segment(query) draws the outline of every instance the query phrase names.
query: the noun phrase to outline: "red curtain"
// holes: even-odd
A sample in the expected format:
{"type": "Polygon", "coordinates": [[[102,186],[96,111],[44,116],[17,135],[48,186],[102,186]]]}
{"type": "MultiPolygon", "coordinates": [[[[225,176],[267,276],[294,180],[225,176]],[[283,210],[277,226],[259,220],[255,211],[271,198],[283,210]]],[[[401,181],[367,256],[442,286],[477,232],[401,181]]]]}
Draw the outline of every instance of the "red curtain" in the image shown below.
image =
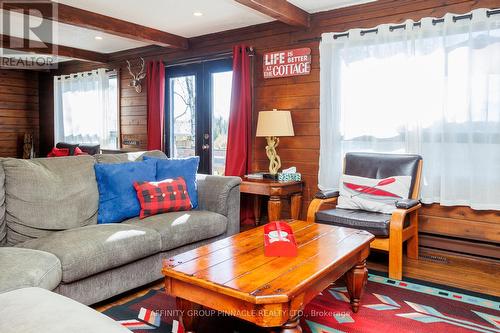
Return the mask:
{"type": "MultiPolygon", "coordinates": [[[[225,175],[232,176],[242,176],[251,172],[252,113],[251,80],[251,60],[248,48],[244,45],[238,45],[233,48],[233,71],[231,101],[230,115],[229,120],[227,149],[225,175]]],[[[242,196],[241,207],[241,217],[242,223],[253,223],[253,217],[252,202],[244,196],[242,196]]]]}
{"type": "Polygon", "coordinates": [[[147,150],[163,150],[164,111],[165,95],[165,67],[162,61],[157,60],[148,62],[147,67],[147,137],[148,139],[147,150]]]}

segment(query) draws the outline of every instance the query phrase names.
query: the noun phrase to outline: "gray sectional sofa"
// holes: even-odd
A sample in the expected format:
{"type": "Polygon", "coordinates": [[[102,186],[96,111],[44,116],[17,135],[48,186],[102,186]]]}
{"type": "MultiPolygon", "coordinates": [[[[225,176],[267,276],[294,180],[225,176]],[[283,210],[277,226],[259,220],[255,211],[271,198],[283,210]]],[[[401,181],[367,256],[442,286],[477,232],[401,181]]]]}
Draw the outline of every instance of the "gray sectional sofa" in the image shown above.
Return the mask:
{"type": "Polygon", "coordinates": [[[41,288],[31,287],[18,289],[0,294],[0,332],[5,333],[117,333],[131,333],[131,331],[112,319],[86,306],[68,298],[46,290],[41,288]]]}
{"type": "Polygon", "coordinates": [[[0,161],[0,293],[25,287],[40,287],[51,290],[85,304],[92,304],[161,278],[162,259],[239,232],[240,178],[197,175],[199,206],[196,210],[162,214],[143,219],[135,218],[116,224],[97,225],[98,191],[93,167],[95,163],[115,163],[141,160],[144,155],[167,158],[160,150],[147,152],[107,155],[64,157],[24,160],[7,158],[0,161]]]}

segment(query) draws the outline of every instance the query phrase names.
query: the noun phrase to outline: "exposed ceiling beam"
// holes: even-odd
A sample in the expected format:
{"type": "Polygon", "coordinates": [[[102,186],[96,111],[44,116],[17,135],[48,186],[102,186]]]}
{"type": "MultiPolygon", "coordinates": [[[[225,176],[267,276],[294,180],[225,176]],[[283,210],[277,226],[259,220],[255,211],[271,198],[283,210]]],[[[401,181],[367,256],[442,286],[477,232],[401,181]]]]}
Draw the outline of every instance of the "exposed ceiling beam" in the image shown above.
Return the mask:
{"type": "Polygon", "coordinates": [[[15,50],[24,52],[37,54],[59,56],[82,60],[100,63],[107,63],[109,58],[107,54],[106,54],[60,45],[55,45],[48,43],[44,43],[36,41],[23,39],[21,38],[4,35],[0,35],[1,47],[5,49],[13,49],[12,45],[16,45],[15,50]]]}
{"type": "MultiPolygon", "coordinates": [[[[187,38],[152,28],[129,22],[104,15],[58,3],[54,3],[57,7],[57,15],[53,15],[45,11],[41,11],[45,19],[51,20],[70,25],[89,29],[144,42],[165,47],[184,49],[188,49],[188,40],[187,38]]],[[[15,9],[33,9],[37,4],[32,2],[25,3],[7,2],[2,4],[4,9],[12,10],[15,9]]]]}
{"type": "Polygon", "coordinates": [[[310,24],[310,14],[307,12],[285,0],[234,0],[237,2],[278,20],[289,25],[308,28],[310,24]]]}

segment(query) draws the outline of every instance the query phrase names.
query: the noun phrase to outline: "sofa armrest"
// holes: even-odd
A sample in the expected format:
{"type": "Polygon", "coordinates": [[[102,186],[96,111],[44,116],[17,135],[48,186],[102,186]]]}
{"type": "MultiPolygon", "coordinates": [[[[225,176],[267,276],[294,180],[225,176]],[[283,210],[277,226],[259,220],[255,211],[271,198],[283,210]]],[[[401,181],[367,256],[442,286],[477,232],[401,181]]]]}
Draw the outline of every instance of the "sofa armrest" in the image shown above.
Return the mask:
{"type": "Polygon", "coordinates": [[[413,199],[404,199],[400,200],[397,200],[395,204],[397,208],[402,209],[408,209],[418,205],[420,202],[419,200],[413,199]]]}
{"type": "Polygon", "coordinates": [[[228,228],[226,234],[228,236],[238,233],[240,228],[240,188],[241,178],[237,177],[223,176],[218,176],[198,174],[197,176],[198,196],[198,209],[205,210],[218,213],[227,217],[228,219],[228,228]]]}

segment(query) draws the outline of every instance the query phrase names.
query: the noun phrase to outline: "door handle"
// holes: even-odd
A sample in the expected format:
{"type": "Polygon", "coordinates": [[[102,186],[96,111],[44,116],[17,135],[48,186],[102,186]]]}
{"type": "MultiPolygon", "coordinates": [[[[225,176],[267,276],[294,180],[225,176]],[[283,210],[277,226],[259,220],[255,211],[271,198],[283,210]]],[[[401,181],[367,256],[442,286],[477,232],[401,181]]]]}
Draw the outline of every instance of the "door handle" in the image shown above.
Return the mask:
{"type": "Polygon", "coordinates": [[[202,147],[203,150],[208,150],[210,147],[210,145],[208,144],[203,144],[202,147]]]}

